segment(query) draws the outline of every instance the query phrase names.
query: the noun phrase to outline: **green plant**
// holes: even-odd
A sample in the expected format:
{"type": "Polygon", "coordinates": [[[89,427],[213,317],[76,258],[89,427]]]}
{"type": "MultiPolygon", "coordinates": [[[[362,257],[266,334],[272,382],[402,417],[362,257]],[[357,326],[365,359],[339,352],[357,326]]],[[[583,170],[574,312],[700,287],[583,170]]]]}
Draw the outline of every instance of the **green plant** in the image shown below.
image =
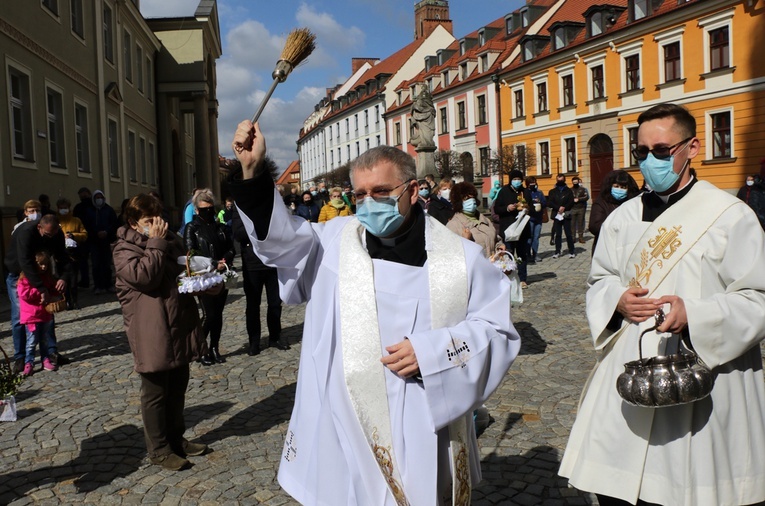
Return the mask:
{"type": "Polygon", "coordinates": [[[0,363],[0,399],[4,399],[17,393],[20,385],[24,380],[24,376],[12,369],[11,362],[3,348],[0,345],[0,351],[4,357],[4,361],[0,363]]]}

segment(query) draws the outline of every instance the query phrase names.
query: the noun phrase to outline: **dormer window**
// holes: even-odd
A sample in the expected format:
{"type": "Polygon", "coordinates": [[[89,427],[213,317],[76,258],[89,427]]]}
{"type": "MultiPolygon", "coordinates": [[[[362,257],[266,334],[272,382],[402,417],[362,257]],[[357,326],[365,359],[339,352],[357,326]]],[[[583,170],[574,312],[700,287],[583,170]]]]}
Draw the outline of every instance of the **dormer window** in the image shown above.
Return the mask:
{"type": "Polygon", "coordinates": [[[480,57],[481,69],[479,71],[484,72],[488,71],[489,67],[489,59],[488,54],[485,54],[480,57]]]}
{"type": "Polygon", "coordinates": [[[485,29],[481,29],[478,33],[478,44],[479,46],[483,46],[486,42],[486,38],[485,29]]]}
{"type": "Polygon", "coordinates": [[[464,39],[459,42],[460,55],[464,55],[466,50],[466,42],[464,39]]]}
{"type": "Polygon", "coordinates": [[[460,76],[462,80],[466,79],[468,76],[468,67],[467,62],[460,64],[460,76]]]}
{"type": "Polygon", "coordinates": [[[537,36],[524,36],[521,41],[523,52],[523,61],[525,62],[533,59],[542,53],[550,39],[549,37],[537,36]]]}
{"type": "Polygon", "coordinates": [[[593,37],[602,34],[604,30],[604,14],[601,10],[593,13],[590,17],[588,21],[588,27],[589,37],[593,37]]]}
{"type": "Polygon", "coordinates": [[[583,23],[569,22],[562,23],[556,22],[551,26],[549,30],[552,35],[553,50],[556,51],[564,48],[571,44],[577,36],[581,29],[585,26],[583,23]]]}
{"type": "Polygon", "coordinates": [[[628,0],[629,20],[631,22],[644,18],[653,14],[661,5],[664,0],[628,0]]]}
{"type": "Polygon", "coordinates": [[[512,15],[508,15],[505,19],[505,30],[507,35],[511,34],[514,30],[513,21],[512,15]]]}
{"type": "Polygon", "coordinates": [[[442,48],[437,51],[437,56],[438,66],[443,65],[444,61],[443,57],[444,55],[442,48]]]}
{"type": "Polygon", "coordinates": [[[449,74],[448,70],[442,73],[442,80],[443,86],[444,88],[448,86],[450,84],[449,81],[449,74]]]}
{"type": "Polygon", "coordinates": [[[520,11],[521,21],[521,27],[525,27],[529,26],[530,22],[529,12],[528,9],[525,9],[520,11]]]}

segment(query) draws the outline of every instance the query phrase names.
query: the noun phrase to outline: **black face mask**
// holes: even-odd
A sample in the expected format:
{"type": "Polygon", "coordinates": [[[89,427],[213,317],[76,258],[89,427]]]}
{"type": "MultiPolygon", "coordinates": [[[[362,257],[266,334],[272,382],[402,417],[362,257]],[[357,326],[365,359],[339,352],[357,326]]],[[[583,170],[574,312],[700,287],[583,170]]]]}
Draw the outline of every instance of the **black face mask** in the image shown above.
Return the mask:
{"type": "Polygon", "coordinates": [[[198,214],[203,221],[210,223],[214,222],[215,217],[215,211],[214,207],[210,207],[206,208],[198,208],[198,214]]]}
{"type": "Polygon", "coordinates": [[[565,186],[565,181],[557,181],[556,184],[556,186],[560,187],[565,186]]]}
{"type": "Polygon", "coordinates": [[[578,183],[574,183],[573,186],[575,188],[577,188],[581,185],[578,183]]]}
{"type": "Polygon", "coordinates": [[[529,185],[529,189],[532,191],[536,191],[537,187],[537,185],[535,184],[531,184],[533,185],[529,185]]]}

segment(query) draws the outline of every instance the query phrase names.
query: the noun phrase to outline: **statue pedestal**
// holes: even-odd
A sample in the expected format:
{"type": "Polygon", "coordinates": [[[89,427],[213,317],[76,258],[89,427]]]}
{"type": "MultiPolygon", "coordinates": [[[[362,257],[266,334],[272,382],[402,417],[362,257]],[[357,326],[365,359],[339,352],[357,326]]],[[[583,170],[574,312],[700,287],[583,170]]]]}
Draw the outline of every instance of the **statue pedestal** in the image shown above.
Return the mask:
{"type": "Polygon", "coordinates": [[[432,174],[437,180],[437,172],[435,164],[434,154],[435,148],[432,150],[428,150],[418,151],[416,163],[417,170],[416,171],[418,179],[424,179],[426,174],[432,174]]]}

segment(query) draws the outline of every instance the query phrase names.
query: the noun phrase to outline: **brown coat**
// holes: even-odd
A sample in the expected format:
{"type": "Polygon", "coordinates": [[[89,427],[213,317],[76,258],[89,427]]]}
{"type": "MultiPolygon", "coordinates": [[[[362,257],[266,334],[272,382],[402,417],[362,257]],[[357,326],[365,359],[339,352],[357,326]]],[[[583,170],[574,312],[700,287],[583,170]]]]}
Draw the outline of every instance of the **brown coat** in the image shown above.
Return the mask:
{"type": "Polygon", "coordinates": [[[484,249],[484,256],[488,258],[495,252],[495,247],[497,240],[496,229],[490,220],[485,216],[479,213],[478,216],[478,221],[471,220],[461,212],[457,212],[445,226],[457,234],[462,236],[463,231],[466,227],[471,233],[473,241],[484,249]]]}
{"type": "Polygon", "coordinates": [[[176,277],[182,270],[176,258],[184,254],[181,238],[169,231],[166,239],[148,238],[125,225],[117,230],[118,238],[113,247],[117,294],[123,310],[124,325],[132,353],[136,372],[143,373],[166,371],[188,364],[207,352],[201,329],[197,306],[193,296],[178,293],[176,277]]]}

